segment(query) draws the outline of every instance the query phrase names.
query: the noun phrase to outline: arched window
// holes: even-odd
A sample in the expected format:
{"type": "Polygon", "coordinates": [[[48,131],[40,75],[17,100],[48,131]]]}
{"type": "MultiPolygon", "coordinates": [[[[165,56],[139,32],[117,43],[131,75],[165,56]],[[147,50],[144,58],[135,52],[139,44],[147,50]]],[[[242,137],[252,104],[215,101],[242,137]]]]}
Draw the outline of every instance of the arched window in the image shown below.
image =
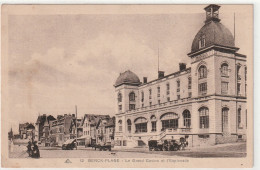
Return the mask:
{"type": "Polygon", "coordinates": [[[227,63],[223,63],[221,66],[221,76],[228,76],[228,64],[227,63]]]}
{"type": "Polygon", "coordinates": [[[207,78],[207,69],[205,65],[201,65],[203,66],[200,66],[198,71],[199,75],[199,79],[207,78]]]}
{"type": "Polygon", "coordinates": [[[207,107],[201,107],[199,110],[200,127],[201,129],[208,128],[209,128],[209,111],[207,107]]]}
{"type": "Polygon", "coordinates": [[[183,118],[184,122],[183,123],[184,127],[189,128],[190,128],[191,124],[191,115],[189,110],[185,110],[183,113],[183,118]]]}
{"type": "Polygon", "coordinates": [[[129,133],[131,133],[131,128],[132,124],[130,119],[128,119],[127,122],[127,128],[129,133]]]}
{"type": "Polygon", "coordinates": [[[162,122],[162,131],[169,128],[177,129],[178,127],[178,122],[179,116],[175,113],[170,113],[172,112],[164,114],[160,117],[160,118],[162,122]]]}
{"type": "Polygon", "coordinates": [[[118,102],[122,102],[122,95],[119,91],[118,96],[118,102]]]}
{"type": "Polygon", "coordinates": [[[120,120],[118,121],[119,127],[118,125],[119,129],[120,133],[122,130],[122,120],[120,120]]]}
{"type": "Polygon", "coordinates": [[[241,125],[241,107],[240,109],[239,107],[237,116],[238,124],[238,128],[239,128],[243,127],[241,125]]]}
{"type": "Polygon", "coordinates": [[[222,109],[222,132],[227,132],[228,130],[228,115],[229,109],[225,107],[225,108],[222,109]]]}
{"type": "Polygon", "coordinates": [[[139,133],[147,132],[147,119],[143,117],[140,117],[136,119],[135,122],[136,131],[134,132],[139,133]]]}
{"type": "Polygon", "coordinates": [[[155,116],[153,116],[155,115],[151,116],[151,123],[152,127],[151,131],[154,132],[156,131],[156,121],[157,121],[155,116]]]}
{"type": "Polygon", "coordinates": [[[141,95],[141,102],[144,102],[144,92],[142,90],[141,95]]]}
{"type": "Polygon", "coordinates": [[[132,91],[129,95],[129,101],[135,101],[135,93],[133,92],[132,91]]]}

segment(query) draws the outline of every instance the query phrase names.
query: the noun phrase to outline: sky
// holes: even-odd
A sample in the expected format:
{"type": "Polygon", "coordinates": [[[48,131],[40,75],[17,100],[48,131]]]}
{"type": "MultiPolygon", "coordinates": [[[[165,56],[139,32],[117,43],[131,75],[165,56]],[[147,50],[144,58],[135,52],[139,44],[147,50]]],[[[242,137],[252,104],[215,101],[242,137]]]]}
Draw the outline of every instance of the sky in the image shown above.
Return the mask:
{"type": "MultiPolygon", "coordinates": [[[[156,79],[158,68],[158,48],[160,61],[159,69],[167,74],[177,71],[179,62],[184,62],[190,65],[190,59],[187,55],[190,51],[193,39],[198,31],[204,24],[205,14],[202,6],[196,6],[198,13],[190,13],[183,8],[183,13],[145,14],[105,14],[33,15],[10,15],[8,19],[8,66],[9,108],[11,125],[15,126],[20,122],[36,122],[38,114],[49,114],[53,115],[75,113],[75,105],[77,105],[79,118],[86,113],[115,115],[115,90],[113,86],[120,73],[129,70],[137,74],[142,82],[142,77],[148,77],[148,81],[156,79]]],[[[236,46],[240,48],[239,53],[247,55],[249,33],[250,29],[245,18],[246,14],[240,11],[223,5],[220,9],[220,20],[234,34],[234,17],[232,13],[236,12],[236,46]]]]}

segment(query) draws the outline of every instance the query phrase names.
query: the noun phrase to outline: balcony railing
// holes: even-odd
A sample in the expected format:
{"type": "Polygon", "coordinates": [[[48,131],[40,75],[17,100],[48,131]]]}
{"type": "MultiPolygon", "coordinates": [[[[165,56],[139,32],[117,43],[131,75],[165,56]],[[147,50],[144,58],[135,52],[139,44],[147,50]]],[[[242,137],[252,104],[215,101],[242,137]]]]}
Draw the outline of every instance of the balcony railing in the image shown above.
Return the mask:
{"type": "Polygon", "coordinates": [[[165,134],[169,134],[184,133],[191,132],[191,128],[168,128],[166,129],[165,130],[165,134]]]}

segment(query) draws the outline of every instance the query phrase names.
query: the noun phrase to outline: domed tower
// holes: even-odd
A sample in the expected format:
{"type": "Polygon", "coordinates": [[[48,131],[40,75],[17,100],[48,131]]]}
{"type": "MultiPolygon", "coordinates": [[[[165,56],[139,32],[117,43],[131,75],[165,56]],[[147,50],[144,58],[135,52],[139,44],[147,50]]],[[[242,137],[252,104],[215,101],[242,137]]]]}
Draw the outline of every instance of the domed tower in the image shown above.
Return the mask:
{"type": "MultiPolygon", "coordinates": [[[[192,72],[195,73],[196,78],[193,80],[194,86],[192,87],[199,87],[193,89],[192,96],[203,96],[213,94],[221,94],[221,81],[218,81],[223,77],[222,73],[227,74],[236,74],[234,69],[230,69],[235,67],[236,57],[237,52],[239,48],[235,47],[234,37],[230,31],[220,22],[219,13],[220,6],[212,4],[204,8],[206,15],[206,19],[204,24],[198,32],[195,37],[192,43],[191,51],[188,55],[192,61],[192,72]]],[[[228,91],[226,93],[234,95],[236,94],[235,89],[227,89],[228,91]]],[[[232,85],[234,82],[236,80],[232,80],[232,85]]]]}
{"type": "Polygon", "coordinates": [[[126,130],[126,126],[125,113],[128,111],[135,110],[138,106],[139,97],[138,92],[138,87],[141,83],[139,78],[136,74],[129,70],[119,74],[119,76],[114,84],[116,95],[116,106],[117,110],[116,115],[116,130],[115,128],[116,134],[115,138],[123,139],[123,134],[124,134],[126,130]]]}
{"type": "Polygon", "coordinates": [[[138,87],[141,83],[139,78],[136,74],[129,70],[126,71],[120,74],[115,83],[114,86],[116,90],[117,102],[116,100],[118,111],[118,113],[124,112],[126,111],[133,110],[137,107],[136,104],[138,103],[136,103],[138,96],[138,87]]]}
{"type": "Polygon", "coordinates": [[[202,27],[195,36],[191,47],[191,51],[188,55],[191,59],[192,87],[192,95],[196,100],[200,101],[192,105],[193,117],[199,117],[199,119],[193,119],[193,124],[199,125],[195,131],[199,133],[217,134],[209,138],[216,139],[215,144],[222,140],[236,140],[236,136],[230,134],[237,134],[239,130],[239,122],[237,122],[239,113],[238,108],[241,107],[245,107],[245,101],[241,102],[238,98],[245,100],[245,89],[246,83],[245,78],[246,56],[238,53],[239,48],[235,47],[235,42],[232,33],[220,22],[219,13],[220,6],[216,5],[209,5],[203,9],[206,11],[206,19],[202,27]]]}

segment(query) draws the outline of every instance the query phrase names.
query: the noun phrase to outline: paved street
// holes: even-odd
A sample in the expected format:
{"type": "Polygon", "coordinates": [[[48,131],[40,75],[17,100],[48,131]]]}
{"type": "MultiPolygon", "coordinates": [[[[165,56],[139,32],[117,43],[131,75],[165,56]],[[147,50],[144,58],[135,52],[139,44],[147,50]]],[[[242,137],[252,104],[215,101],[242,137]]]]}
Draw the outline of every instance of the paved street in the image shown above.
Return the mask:
{"type": "MultiPolygon", "coordinates": [[[[148,148],[139,148],[123,149],[115,148],[110,151],[95,151],[94,149],[90,148],[79,147],[78,150],[62,150],[58,147],[50,148],[40,147],[40,154],[41,158],[153,158],[176,157],[246,157],[246,143],[235,143],[233,144],[227,144],[217,145],[209,147],[199,148],[194,148],[182,151],[148,151],[148,148]]],[[[29,158],[26,149],[26,145],[14,145],[13,151],[9,154],[11,158],[29,158]]]]}

